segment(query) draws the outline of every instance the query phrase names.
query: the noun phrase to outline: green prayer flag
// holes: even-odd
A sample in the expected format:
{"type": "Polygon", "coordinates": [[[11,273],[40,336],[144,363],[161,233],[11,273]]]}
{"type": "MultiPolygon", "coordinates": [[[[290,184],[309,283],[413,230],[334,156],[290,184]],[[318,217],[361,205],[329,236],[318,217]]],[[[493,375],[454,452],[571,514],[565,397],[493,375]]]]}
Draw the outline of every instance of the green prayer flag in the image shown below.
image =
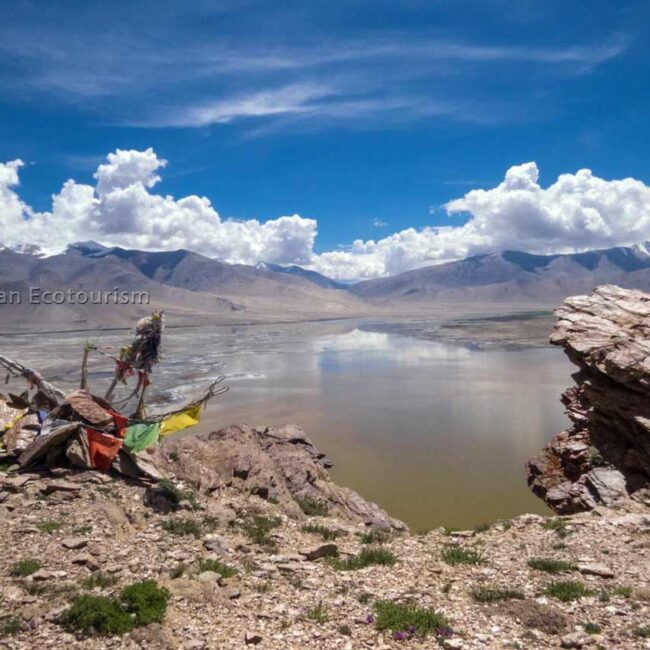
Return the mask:
{"type": "Polygon", "coordinates": [[[125,433],[124,444],[131,452],[139,452],[156,444],[158,440],[160,432],[160,422],[156,422],[150,423],[145,422],[130,425],[125,433]]]}

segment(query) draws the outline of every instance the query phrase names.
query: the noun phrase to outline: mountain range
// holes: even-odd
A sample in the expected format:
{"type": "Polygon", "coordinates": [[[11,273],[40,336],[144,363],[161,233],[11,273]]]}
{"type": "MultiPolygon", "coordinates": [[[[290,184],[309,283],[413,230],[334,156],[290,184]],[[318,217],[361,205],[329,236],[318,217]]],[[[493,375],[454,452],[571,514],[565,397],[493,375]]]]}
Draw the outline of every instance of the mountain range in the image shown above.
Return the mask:
{"type": "Polygon", "coordinates": [[[300,266],[282,266],[266,263],[255,266],[224,263],[187,250],[151,252],[104,246],[91,241],[73,244],[62,254],[46,257],[31,253],[21,253],[5,248],[0,251],[0,332],[85,329],[130,326],[134,319],[155,309],[165,309],[170,323],[178,325],[277,322],[369,316],[403,316],[438,311],[441,305],[466,306],[476,310],[496,305],[503,309],[550,308],[569,295],[589,292],[598,284],[617,284],[624,287],[650,290],[650,243],[572,254],[538,255],[515,251],[487,254],[410,271],[398,275],[346,285],[300,266]],[[35,304],[28,298],[32,287],[47,290],[105,291],[148,292],[150,304],[35,304]],[[13,294],[23,297],[18,304],[7,299],[13,294]]]}

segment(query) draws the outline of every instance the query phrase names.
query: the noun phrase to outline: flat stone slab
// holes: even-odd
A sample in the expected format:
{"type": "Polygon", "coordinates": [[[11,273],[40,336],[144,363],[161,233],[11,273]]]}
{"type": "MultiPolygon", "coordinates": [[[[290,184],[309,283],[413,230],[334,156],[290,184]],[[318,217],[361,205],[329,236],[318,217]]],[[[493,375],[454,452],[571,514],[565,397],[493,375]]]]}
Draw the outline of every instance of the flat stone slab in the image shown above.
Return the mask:
{"type": "Polygon", "coordinates": [[[582,574],[587,575],[592,575],[601,577],[606,578],[614,578],[614,573],[612,569],[603,564],[597,563],[588,562],[578,563],[578,569],[582,574]]]}
{"type": "Polygon", "coordinates": [[[88,540],[84,538],[78,537],[73,538],[67,538],[62,541],[62,546],[68,549],[78,550],[83,548],[88,545],[88,540]]]}

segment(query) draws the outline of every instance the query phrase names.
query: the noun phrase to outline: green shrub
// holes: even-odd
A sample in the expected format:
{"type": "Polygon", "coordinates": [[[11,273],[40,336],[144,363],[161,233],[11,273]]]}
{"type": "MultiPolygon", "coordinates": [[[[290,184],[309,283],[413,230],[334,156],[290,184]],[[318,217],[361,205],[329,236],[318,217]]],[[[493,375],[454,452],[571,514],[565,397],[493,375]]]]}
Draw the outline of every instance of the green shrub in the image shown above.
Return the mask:
{"type": "Polygon", "coordinates": [[[358,570],[373,565],[391,566],[396,562],[396,558],[394,554],[388,550],[380,547],[375,548],[371,547],[367,547],[362,549],[358,555],[345,558],[346,559],[336,558],[327,558],[328,563],[336,569],[345,571],[352,570],[358,570]]]}
{"type": "Polygon", "coordinates": [[[183,576],[183,575],[187,569],[187,565],[181,562],[174,567],[170,572],[170,579],[177,579],[183,576]]]}
{"type": "Polygon", "coordinates": [[[583,625],[583,627],[584,631],[589,634],[600,634],[602,630],[601,626],[597,624],[589,622],[588,622],[583,625]]]}
{"type": "Polygon", "coordinates": [[[202,534],[202,530],[201,526],[197,521],[187,518],[168,518],[162,522],[162,528],[173,535],[182,536],[192,535],[198,539],[202,534]]]}
{"type": "Polygon", "coordinates": [[[13,636],[19,633],[22,628],[22,624],[20,618],[14,616],[10,616],[0,621],[0,637],[6,637],[13,636]]]}
{"type": "Polygon", "coordinates": [[[570,533],[567,526],[567,522],[563,519],[559,518],[553,519],[548,519],[541,525],[547,530],[552,530],[561,538],[567,537],[570,533]]]}
{"type": "Polygon", "coordinates": [[[625,598],[630,598],[632,592],[632,588],[628,586],[618,586],[611,589],[611,595],[619,596],[625,598]]]}
{"type": "Polygon", "coordinates": [[[199,572],[210,571],[220,574],[224,578],[228,578],[238,574],[238,569],[231,567],[220,561],[215,559],[204,559],[199,562],[199,572]]]}
{"type": "Polygon", "coordinates": [[[310,620],[312,620],[320,624],[322,624],[328,621],[328,615],[326,610],[320,602],[319,604],[312,608],[307,611],[306,617],[310,620]]]}
{"type": "Polygon", "coordinates": [[[635,636],[639,638],[650,638],[650,626],[642,626],[635,628],[633,631],[634,636],[635,636]]]}
{"type": "Polygon", "coordinates": [[[152,623],[161,623],[164,617],[168,601],[170,597],[169,591],[163,587],[159,587],[155,581],[149,579],[128,586],[123,589],[120,595],[120,599],[126,611],[134,616],[134,621],[136,626],[148,625],[152,623]]]}
{"type": "Polygon", "coordinates": [[[125,610],[117,599],[101,596],[82,595],[75,598],[70,608],[63,612],[60,619],[61,624],[71,632],[80,632],[85,635],[94,634],[108,636],[125,634],[135,626],[134,620],[125,610]]]}
{"type": "Polygon", "coordinates": [[[167,479],[163,479],[157,484],[157,489],[165,495],[173,504],[177,506],[184,502],[189,503],[193,510],[199,510],[201,507],[196,498],[195,493],[189,490],[184,491],[167,479]]]}
{"type": "Polygon", "coordinates": [[[344,624],[339,626],[337,630],[340,635],[351,637],[352,635],[352,631],[351,629],[348,625],[344,624]]]}
{"type": "Polygon", "coordinates": [[[525,598],[524,593],[520,590],[508,588],[498,587],[481,586],[472,590],[471,594],[474,600],[481,603],[491,603],[515,599],[522,600],[525,598]]]}
{"type": "Polygon", "coordinates": [[[390,536],[387,532],[378,530],[370,530],[370,531],[360,534],[361,542],[364,544],[381,544],[390,540],[390,536]]]}
{"type": "Polygon", "coordinates": [[[585,596],[591,595],[592,593],[582,582],[576,581],[568,580],[553,582],[546,586],[545,593],[550,596],[554,597],[563,602],[568,602],[579,599],[585,596]]]}
{"type": "Polygon", "coordinates": [[[328,541],[332,541],[345,534],[344,532],[339,530],[328,528],[322,525],[318,524],[307,524],[302,526],[301,530],[306,533],[315,534],[320,535],[323,540],[328,541]]]}
{"type": "Polygon", "coordinates": [[[401,604],[384,600],[374,603],[374,609],[376,616],[376,625],[379,630],[388,630],[396,632],[413,629],[422,637],[435,630],[448,625],[448,621],[444,615],[432,609],[419,607],[414,604],[401,604]]]}
{"type": "Polygon", "coordinates": [[[468,549],[460,547],[450,547],[443,550],[442,557],[445,562],[453,566],[463,564],[477,565],[484,563],[484,554],[473,549],[468,549]]]}
{"type": "Polygon", "coordinates": [[[270,536],[271,531],[281,525],[281,519],[274,517],[273,518],[260,515],[254,515],[246,518],[241,526],[243,532],[251,541],[271,552],[277,550],[277,543],[270,536]]]}
{"type": "Polygon", "coordinates": [[[532,558],[528,560],[528,566],[533,569],[553,574],[555,574],[577,570],[577,567],[572,563],[561,560],[559,560],[548,558],[532,558]]]}
{"type": "Polygon", "coordinates": [[[47,521],[40,522],[36,524],[37,527],[40,531],[48,533],[52,533],[58,530],[63,526],[63,522],[56,521],[52,520],[45,520],[47,521]]]}
{"type": "Polygon", "coordinates": [[[474,532],[479,533],[487,532],[491,527],[491,525],[487,523],[483,523],[477,525],[473,527],[474,532]]]}
{"type": "Polygon", "coordinates": [[[118,582],[118,578],[113,575],[108,575],[96,570],[89,576],[83,579],[81,582],[82,587],[88,589],[92,589],[96,587],[103,588],[109,587],[114,585],[118,582]]]}
{"type": "Polygon", "coordinates": [[[10,575],[14,577],[25,577],[31,575],[43,567],[40,561],[36,559],[31,558],[21,560],[13,564],[10,570],[10,575]]]}
{"type": "Polygon", "coordinates": [[[295,500],[305,515],[310,516],[321,516],[326,517],[329,513],[329,509],[328,505],[309,496],[305,495],[300,497],[295,497],[295,500]]]}

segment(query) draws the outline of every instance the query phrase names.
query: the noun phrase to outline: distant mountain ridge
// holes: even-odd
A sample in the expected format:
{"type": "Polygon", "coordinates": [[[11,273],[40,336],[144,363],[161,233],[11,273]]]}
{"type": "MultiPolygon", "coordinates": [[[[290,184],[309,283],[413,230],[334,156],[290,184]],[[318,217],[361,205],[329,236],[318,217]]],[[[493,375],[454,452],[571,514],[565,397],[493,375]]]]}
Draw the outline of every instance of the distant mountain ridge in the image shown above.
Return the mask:
{"type": "Polygon", "coordinates": [[[507,251],[470,257],[465,259],[414,270],[390,277],[361,282],[350,287],[351,292],[364,299],[374,301],[424,302],[439,301],[459,302],[473,300],[553,304],[572,294],[590,292],[596,285],[614,283],[628,288],[649,289],[650,285],[650,242],[633,246],[621,247],[570,254],[537,255],[518,251],[507,251]]]}
{"type": "Polygon", "coordinates": [[[327,286],[326,278],[317,274],[276,271],[272,269],[224,263],[187,250],[152,252],[104,246],[95,242],[81,242],[69,246],[64,253],[47,257],[31,253],[19,253],[6,248],[0,251],[0,295],[14,292],[24,297],[19,304],[0,303],[0,328],[5,331],[22,331],[47,327],[68,329],[122,326],[155,308],[165,310],[171,323],[180,324],[271,322],[351,317],[367,312],[368,306],[349,292],[327,286]],[[121,291],[148,292],[150,305],[41,304],[32,304],[27,299],[32,287],[48,290],[112,291],[116,287],[121,291]]]}
{"type": "Polygon", "coordinates": [[[152,252],[104,246],[95,242],[80,242],[69,246],[63,254],[46,257],[27,247],[22,253],[6,248],[0,249],[0,296],[14,290],[26,296],[34,285],[43,289],[98,291],[146,291],[151,299],[151,305],[127,306],[7,304],[0,300],[0,328],[4,331],[24,331],[30,328],[87,328],[131,325],[133,318],[156,308],[165,310],[174,324],[270,322],[377,316],[440,314],[438,306],[449,303],[479,310],[498,305],[515,310],[522,306],[554,307],[569,295],[590,293],[596,285],[610,284],[650,291],[650,243],[571,254],[540,255],[514,251],[486,254],[405,272],[394,276],[347,285],[305,268],[264,263],[254,266],[226,263],[186,250],[152,252]]]}

